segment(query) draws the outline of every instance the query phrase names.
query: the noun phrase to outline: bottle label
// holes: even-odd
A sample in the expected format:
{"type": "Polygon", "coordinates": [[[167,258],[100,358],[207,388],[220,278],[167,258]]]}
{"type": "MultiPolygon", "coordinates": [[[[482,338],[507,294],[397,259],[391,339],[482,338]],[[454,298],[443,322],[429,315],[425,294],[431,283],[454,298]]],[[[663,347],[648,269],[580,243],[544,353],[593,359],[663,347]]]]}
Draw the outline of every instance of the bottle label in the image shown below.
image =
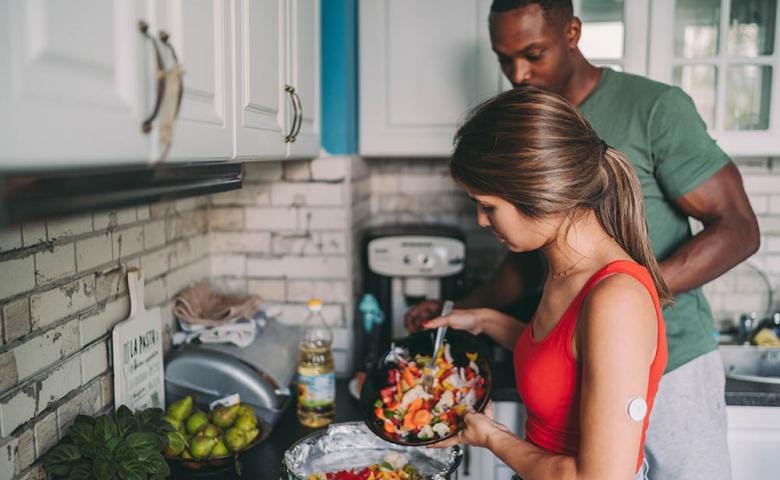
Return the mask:
{"type": "Polygon", "coordinates": [[[304,406],[313,408],[329,406],[335,402],[335,372],[313,375],[307,375],[299,374],[299,403],[304,406]]]}

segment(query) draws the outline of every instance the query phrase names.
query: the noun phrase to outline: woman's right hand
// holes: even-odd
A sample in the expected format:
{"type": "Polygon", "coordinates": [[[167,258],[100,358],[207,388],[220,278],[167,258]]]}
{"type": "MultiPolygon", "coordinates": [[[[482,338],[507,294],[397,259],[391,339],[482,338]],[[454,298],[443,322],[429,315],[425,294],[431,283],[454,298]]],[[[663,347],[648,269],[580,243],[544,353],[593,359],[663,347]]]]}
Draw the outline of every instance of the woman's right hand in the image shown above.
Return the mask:
{"type": "Polygon", "coordinates": [[[485,313],[491,311],[491,309],[477,308],[472,309],[454,309],[451,314],[443,317],[438,317],[422,324],[425,329],[434,329],[445,325],[450,328],[467,331],[474,335],[482,334],[482,320],[485,313]]]}

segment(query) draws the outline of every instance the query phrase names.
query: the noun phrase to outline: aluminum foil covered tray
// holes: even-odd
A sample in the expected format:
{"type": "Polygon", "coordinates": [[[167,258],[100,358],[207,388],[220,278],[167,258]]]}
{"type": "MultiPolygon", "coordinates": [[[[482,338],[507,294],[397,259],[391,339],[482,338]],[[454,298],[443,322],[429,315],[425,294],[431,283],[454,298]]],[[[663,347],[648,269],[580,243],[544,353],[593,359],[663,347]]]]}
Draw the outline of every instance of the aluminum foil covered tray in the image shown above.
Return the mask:
{"type": "Polygon", "coordinates": [[[306,480],[309,475],[318,472],[332,472],[347,469],[360,468],[373,464],[382,462],[385,454],[391,450],[404,454],[408,460],[426,479],[435,480],[448,479],[458,467],[462,454],[460,447],[456,446],[448,449],[431,449],[424,447],[405,447],[390,443],[378,437],[362,422],[350,422],[330,425],[327,429],[322,429],[303,438],[285,452],[284,461],[285,479],[306,480]]]}

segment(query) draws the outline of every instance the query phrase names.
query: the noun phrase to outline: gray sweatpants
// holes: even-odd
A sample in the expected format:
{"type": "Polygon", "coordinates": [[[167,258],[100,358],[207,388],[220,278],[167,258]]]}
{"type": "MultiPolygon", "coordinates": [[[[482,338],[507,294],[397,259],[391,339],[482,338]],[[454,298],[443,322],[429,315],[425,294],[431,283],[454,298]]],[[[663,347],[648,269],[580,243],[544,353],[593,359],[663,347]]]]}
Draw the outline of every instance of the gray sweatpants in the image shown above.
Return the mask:
{"type": "Polygon", "coordinates": [[[649,480],[731,480],[731,468],[727,442],[727,421],[725,399],[725,376],[719,352],[713,351],[685,364],[662,377],[651,414],[645,444],[645,457],[649,464],[649,480]]]}

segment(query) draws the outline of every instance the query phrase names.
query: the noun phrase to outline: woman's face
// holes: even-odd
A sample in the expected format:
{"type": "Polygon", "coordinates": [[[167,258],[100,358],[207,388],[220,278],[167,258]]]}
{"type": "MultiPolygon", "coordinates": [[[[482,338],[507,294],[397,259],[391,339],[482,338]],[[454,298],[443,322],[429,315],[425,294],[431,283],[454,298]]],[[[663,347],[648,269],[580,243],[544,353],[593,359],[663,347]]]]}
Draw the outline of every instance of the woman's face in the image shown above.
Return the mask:
{"type": "Polygon", "coordinates": [[[477,220],[479,225],[484,228],[490,228],[500,243],[505,243],[511,252],[524,252],[536,250],[548,245],[554,236],[560,222],[552,221],[552,219],[533,219],[523,214],[512,204],[498,196],[474,194],[468,194],[477,205],[477,220]]]}

